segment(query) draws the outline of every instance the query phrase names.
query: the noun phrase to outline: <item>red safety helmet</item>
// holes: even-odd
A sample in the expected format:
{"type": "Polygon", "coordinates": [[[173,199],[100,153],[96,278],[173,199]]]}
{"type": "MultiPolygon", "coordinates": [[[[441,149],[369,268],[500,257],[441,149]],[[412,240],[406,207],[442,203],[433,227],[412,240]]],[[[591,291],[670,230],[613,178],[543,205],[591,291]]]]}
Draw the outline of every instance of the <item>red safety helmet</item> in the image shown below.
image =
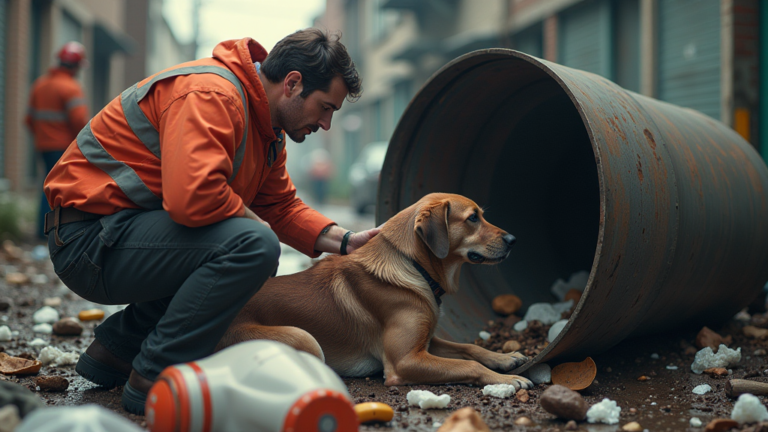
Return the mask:
{"type": "Polygon", "coordinates": [[[60,50],[57,55],[58,59],[65,64],[75,66],[85,66],[85,47],[79,42],[72,41],[66,43],[60,50]]]}

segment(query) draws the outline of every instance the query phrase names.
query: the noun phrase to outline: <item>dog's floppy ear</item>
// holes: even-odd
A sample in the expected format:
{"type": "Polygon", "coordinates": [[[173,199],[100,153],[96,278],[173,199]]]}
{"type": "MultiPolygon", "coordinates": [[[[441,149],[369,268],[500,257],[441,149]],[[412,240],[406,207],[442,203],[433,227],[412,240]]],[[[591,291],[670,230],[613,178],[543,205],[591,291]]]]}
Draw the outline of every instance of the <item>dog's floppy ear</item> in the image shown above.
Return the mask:
{"type": "Polygon", "coordinates": [[[448,219],[450,211],[450,201],[439,201],[431,204],[420,211],[416,219],[415,228],[416,232],[433,253],[436,256],[440,259],[444,259],[448,255],[450,244],[448,233],[448,219]]]}

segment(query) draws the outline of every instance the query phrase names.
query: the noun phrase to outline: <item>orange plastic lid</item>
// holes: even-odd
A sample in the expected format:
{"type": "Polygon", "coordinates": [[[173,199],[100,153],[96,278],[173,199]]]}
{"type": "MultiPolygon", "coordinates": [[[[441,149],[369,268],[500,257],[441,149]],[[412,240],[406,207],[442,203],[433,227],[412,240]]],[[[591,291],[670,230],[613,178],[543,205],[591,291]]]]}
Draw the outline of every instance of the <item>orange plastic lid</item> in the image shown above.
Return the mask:
{"type": "Polygon", "coordinates": [[[358,432],[359,424],[357,415],[352,404],[342,393],[333,390],[319,389],[308,393],[302,396],[289,410],[284,423],[283,432],[358,432]]]}
{"type": "Polygon", "coordinates": [[[177,430],[177,407],[175,395],[168,381],[164,379],[159,379],[153,386],[148,394],[145,409],[146,420],[149,430],[153,432],[172,432],[177,430]]]}

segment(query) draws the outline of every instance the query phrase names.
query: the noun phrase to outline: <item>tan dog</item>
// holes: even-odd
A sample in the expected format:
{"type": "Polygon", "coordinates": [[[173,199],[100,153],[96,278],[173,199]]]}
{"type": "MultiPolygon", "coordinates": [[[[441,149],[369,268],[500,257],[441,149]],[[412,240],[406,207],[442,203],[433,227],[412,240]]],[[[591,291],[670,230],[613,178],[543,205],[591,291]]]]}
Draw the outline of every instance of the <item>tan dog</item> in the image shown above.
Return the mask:
{"type": "Polygon", "coordinates": [[[470,344],[453,343],[434,336],[440,313],[437,296],[415,264],[414,260],[448,295],[458,291],[461,265],[467,263],[497,264],[508,256],[514,237],[483,220],[483,211],[472,201],[462,196],[449,194],[431,194],[396,215],[383,225],[379,234],[358,250],[348,256],[329,256],[307,270],[296,274],[270,279],[240,312],[220,342],[218,349],[246,340],[257,339],[275,340],[318,356],[342,376],[357,377],[384,371],[385,385],[463,383],[481,385],[506,383],[519,388],[532,388],[533,384],[524,377],[497,373],[490,369],[507,372],[523,364],[528,358],[518,353],[501,354],[470,344]]]}

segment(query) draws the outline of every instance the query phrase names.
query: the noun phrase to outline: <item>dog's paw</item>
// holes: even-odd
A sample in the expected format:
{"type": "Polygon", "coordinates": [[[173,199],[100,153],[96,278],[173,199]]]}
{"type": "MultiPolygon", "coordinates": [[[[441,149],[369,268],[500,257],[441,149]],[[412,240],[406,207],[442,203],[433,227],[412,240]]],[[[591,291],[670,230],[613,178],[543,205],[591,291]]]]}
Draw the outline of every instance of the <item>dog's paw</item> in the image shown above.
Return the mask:
{"type": "Polygon", "coordinates": [[[531,389],[534,387],[534,383],[528,379],[524,377],[515,375],[508,375],[515,381],[515,385],[516,389],[531,389]]]}
{"type": "Polygon", "coordinates": [[[523,355],[518,352],[512,352],[514,353],[502,354],[500,355],[496,365],[490,368],[504,372],[508,372],[513,370],[523,365],[530,360],[529,357],[523,355]]]}
{"type": "Polygon", "coordinates": [[[515,375],[494,374],[496,375],[487,381],[484,385],[491,384],[506,384],[514,386],[515,390],[526,389],[530,389],[534,387],[534,385],[531,381],[524,377],[515,375]]]}

